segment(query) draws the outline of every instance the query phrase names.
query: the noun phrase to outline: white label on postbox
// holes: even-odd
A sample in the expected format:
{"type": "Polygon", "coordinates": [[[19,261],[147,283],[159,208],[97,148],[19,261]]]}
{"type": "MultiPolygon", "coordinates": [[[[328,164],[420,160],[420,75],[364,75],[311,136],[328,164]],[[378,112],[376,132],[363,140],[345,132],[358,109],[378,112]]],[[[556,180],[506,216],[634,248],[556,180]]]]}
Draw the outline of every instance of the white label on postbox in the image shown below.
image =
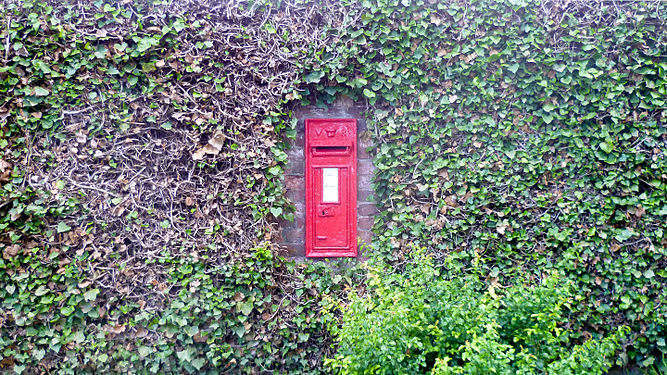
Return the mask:
{"type": "Polygon", "coordinates": [[[338,203],[339,193],[338,194],[339,186],[338,179],[339,177],[338,168],[322,168],[322,179],[323,183],[322,190],[322,202],[338,203]]]}

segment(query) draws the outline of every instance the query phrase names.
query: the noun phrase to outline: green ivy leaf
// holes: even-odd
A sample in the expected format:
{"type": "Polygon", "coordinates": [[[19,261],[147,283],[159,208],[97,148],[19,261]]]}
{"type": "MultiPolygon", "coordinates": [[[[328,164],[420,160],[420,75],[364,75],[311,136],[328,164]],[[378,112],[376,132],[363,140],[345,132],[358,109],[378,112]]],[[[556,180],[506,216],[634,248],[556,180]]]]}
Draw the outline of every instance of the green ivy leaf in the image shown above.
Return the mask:
{"type": "Polygon", "coordinates": [[[275,176],[279,175],[282,171],[282,168],[279,166],[273,166],[268,169],[268,173],[275,176]]]}
{"type": "Polygon", "coordinates": [[[32,353],[33,358],[38,361],[40,361],[44,358],[45,354],[45,350],[40,348],[38,349],[34,349],[32,353]]]}
{"type": "Polygon", "coordinates": [[[141,38],[137,44],[137,52],[142,53],[149,49],[150,48],[155,44],[157,44],[153,37],[145,37],[141,38]]]}
{"type": "Polygon", "coordinates": [[[318,83],[325,73],[322,71],[315,71],[305,76],[305,82],[310,84],[311,83],[318,83]]]}
{"type": "Polygon", "coordinates": [[[71,335],[73,342],[77,343],[81,343],[86,339],[82,330],[79,330],[74,333],[71,335]]]}
{"type": "Polygon", "coordinates": [[[63,316],[68,316],[72,314],[75,310],[74,306],[68,305],[60,309],[61,314],[65,315],[63,316]]]}
{"type": "Polygon", "coordinates": [[[87,301],[94,301],[99,293],[100,291],[100,290],[96,288],[94,289],[88,290],[88,291],[84,293],[84,299],[87,301]]]}
{"type": "Polygon", "coordinates": [[[179,18],[174,21],[173,26],[174,30],[178,33],[186,28],[187,28],[187,26],[184,21],[183,19],[179,18]]]}
{"type": "Polygon", "coordinates": [[[604,142],[600,143],[600,149],[607,153],[611,153],[613,149],[613,145],[607,142],[604,142]]]}
{"type": "Polygon", "coordinates": [[[270,210],[271,214],[276,218],[277,218],[282,214],[283,210],[281,207],[271,207],[270,210]]]}
{"type": "Polygon", "coordinates": [[[58,223],[57,229],[57,233],[62,233],[70,231],[72,229],[66,223],[61,221],[61,222],[58,223]]]}
{"type": "Polygon", "coordinates": [[[141,71],[145,73],[150,73],[156,70],[156,66],[154,62],[150,62],[146,63],[141,63],[141,71]]]}
{"type": "Polygon", "coordinates": [[[362,78],[357,78],[352,81],[352,86],[355,87],[360,88],[368,84],[368,82],[366,79],[362,78]]]}
{"type": "Polygon", "coordinates": [[[368,89],[364,89],[363,92],[364,96],[368,98],[375,98],[376,96],[376,94],[368,89]]]}
{"type": "Polygon", "coordinates": [[[176,354],[178,358],[181,362],[185,362],[189,363],[191,361],[192,357],[192,350],[191,348],[187,348],[181,351],[177,351],[176,354]]]}
{"type": "Polygon", "coordinates": [[[45,285],[40,285],[37,290],[35,290],[34,294],[37,296],[41,296],[46,294],[50,291],[49,290],[45,285]]]}
{"type": "Polygon", "coordinates": [[[142,345],[138,347],[138,352],[141,357],[144,358],[148,356],[153,352],[152,348],[147,346],[142,345]]]}
{"type": "Polygon", "coordinates": [[[616,233],[615,239],[620,242],[623,242],[627,240],[637,234],[632,229],[626,228],[622,230],[617,234],[616,233]]]}
{"type": "Polygon", "coordinates": [[[246,300],[246,301],[242,303],[239,305],[241,313],[246,316],[250,314],[252,312],[253,308],[253,302],[250,300],[246,300]]]}
{"type": "Polygon", "coordinates": [[[103,59],[106,58],[106,55],[108,51],[106,47],[103,45],[98,45],[96,48],[94,55],[99,59],[103,59]]]}
{"type": "Polygon", "coordinates": [[[553,69],[558,72],[563,72],[565,70],[566,66],[565,64],[554,64],[553,69]]]}
{"type": "Polygon", "coordinates": [[[245,334],[245,327],[242,325],[238,325],[240,326],[233,327],[232,330],[239,338],[242,338],[245,334]]]}
{"type": "Polygon", "coordinates": [[[203,367],[206,361],[204,358],[199,357],[197,358],[196,358],[191,361],[191,365],[198,371],[203,367]]]}
{"type": "Polygon", "coordinates": [[[41,70],[43,74],[49,74],[53,73],[49,65],[44,62],[40,60],[36,60],[33,64],[40,70],[41,70]]]}
{"type": "Polygon", "coordinates": [[[49,90],[39,86],[38,86],[34,88],[35,96],[41,97],[46,96],[47,96],[50,94],[49,90]]]}

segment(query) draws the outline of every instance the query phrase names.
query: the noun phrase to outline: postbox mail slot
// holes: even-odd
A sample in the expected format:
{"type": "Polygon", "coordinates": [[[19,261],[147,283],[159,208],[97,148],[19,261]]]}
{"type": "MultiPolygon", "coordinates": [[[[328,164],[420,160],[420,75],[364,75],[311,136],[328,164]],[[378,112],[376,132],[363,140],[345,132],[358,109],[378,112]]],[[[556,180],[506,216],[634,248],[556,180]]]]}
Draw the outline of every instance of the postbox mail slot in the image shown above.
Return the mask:
{"type": "Polygon", "coordinates": [[[313,149],[313,156],[339,155],[344,155],[349,154],[351,148],[348,146],[315,146],[311,149],[313,149]]]}
{"type": "Polygon", "coordinates": [[[306,119],[305,155],[306,163],[305,174],[306,184],[306,257],[357,257],[356,170],[356,119],[306,119]]]}

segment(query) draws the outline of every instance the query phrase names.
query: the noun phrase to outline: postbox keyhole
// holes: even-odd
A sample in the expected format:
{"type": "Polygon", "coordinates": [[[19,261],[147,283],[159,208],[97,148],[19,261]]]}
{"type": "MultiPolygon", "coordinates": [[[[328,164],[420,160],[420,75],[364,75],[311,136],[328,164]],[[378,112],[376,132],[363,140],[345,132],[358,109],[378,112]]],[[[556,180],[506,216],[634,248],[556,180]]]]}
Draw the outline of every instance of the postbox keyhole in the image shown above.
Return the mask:
{"type": "Polygon", "coordinates": [[[324,217],[329,217],[334,216],[334,207],[320,207],[319,206],[318,211],[319,216],[324,217]]]}

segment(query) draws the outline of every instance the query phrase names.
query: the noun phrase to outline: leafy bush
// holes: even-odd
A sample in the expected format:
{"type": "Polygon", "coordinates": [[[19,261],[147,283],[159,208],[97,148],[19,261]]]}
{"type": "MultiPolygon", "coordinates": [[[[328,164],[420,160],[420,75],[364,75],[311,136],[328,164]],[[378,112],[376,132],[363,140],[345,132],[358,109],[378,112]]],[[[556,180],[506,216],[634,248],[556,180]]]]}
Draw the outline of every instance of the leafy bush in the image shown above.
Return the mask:
{"type": "Polygon", "coordinates": [[[663,355],[662,357],[657,364],[654,364],[650,366],[647,370],[642,373],[645,375],[662,375],[667,374],[667,360],[663,355]]]}
{"type": "Polygon", "coordinates": [[[610,367],[621,338],[628,329],[622,328],[608,337],[589,340],[580,344],[573,342],[570,331],[566,329],[567,315],[573,292],[571,284],[565,283],[555,274],[545,278],[536,286],[529,287],[527,283],[516,284],[501,291],[497,284],[486,285],[478,275],[464,272],[450,259],[444,269],[454,270],[448,276],[441,275],[428,256],[418,255],[402,274],[381,263],[369,266],[369,291],[364,295],[354,295],[348,309],[343,313],[342,326],[331,328],[339,342],[338,355],[326,362],[341,374],[407,374],[428,373],[441,375],[448,374],[601,374],[610,367]]]}

